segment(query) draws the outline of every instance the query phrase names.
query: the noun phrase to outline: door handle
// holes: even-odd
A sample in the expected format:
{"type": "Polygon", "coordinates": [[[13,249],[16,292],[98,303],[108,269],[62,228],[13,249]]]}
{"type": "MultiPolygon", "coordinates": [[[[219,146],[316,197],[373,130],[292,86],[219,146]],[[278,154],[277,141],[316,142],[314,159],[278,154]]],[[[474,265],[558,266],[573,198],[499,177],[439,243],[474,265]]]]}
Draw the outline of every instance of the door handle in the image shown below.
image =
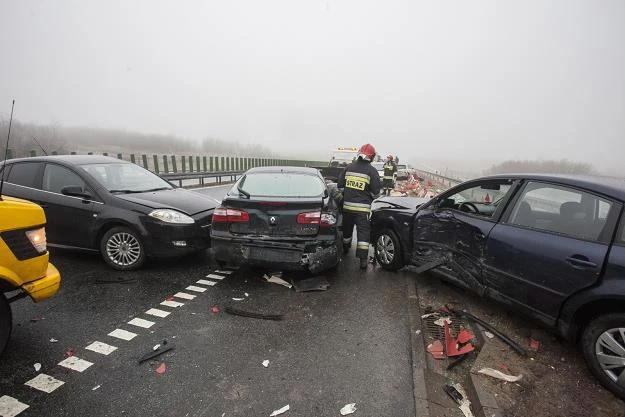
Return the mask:
{"type": "Polygon", "coordinates": [[[597,267],[597,264],[591,261],[587,258],[583,256],[578,255],[574,255],[565,259],[574,266],[583,267],[588,267],[592,268],[597,267]]]}

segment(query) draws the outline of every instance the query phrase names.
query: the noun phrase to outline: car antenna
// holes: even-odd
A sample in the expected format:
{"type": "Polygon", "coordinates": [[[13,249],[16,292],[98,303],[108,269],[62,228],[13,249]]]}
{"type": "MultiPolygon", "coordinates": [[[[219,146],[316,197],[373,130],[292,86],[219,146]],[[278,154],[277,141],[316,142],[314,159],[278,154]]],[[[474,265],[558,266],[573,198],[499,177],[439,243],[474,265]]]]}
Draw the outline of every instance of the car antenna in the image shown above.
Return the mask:
{"type": "Polygon", "coordinates": [[[8,131],[6,144],[4,157],[3,160],[3,164],[2,169],[0,172],[0,202],[2,199],[2,192],[4,181],[4,175],[5,171],[4,166],[8,156],[8,149],[12,124],[13,113],[14,109],[15,100],[12,100],[12,105],[10,118],[8,131]]]}
{"type": "Polygon", "coordinates": [[[36,137],[32,136],[34,137],[32,138],[35,142],[40,148],[46,157],[47,155],[48,157],[48,153],[47,152],[42,146],[36,138],[36,137]]]}

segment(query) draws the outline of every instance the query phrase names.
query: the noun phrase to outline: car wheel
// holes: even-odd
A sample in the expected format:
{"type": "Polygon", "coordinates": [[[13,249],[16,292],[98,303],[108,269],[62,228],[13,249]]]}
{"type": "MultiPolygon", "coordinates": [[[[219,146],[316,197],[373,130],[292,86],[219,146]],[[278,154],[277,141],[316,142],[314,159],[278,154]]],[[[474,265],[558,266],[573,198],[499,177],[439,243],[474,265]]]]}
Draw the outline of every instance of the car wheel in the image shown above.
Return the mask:
{"type": "Polygon", "coordinates": [[[127,227],[120,226],[112,228],[105,233],[100,244],[100,251],[105,261],[113,268],[119,270],[133,270],[139,268],[144,264],[146,257],[144,246],[138,233],[127,227]]]}
{"type": "Polygon", "coordinates": [[[9,303],[4,294],[0,293],[0,355],[4,350],[8,342],[10,335],[12,327],[12,316],[10,307],[9,303]]]}
{"type": "Polygon", "coordinates": [[[581,345],[585,359],[591,371],[604,386],[622,399],[625,399],[625,313],[615,313],[602,316],[594,320],[584,328],[581,340],[581,345]]]}
{"type": "Polygon", "coordinates": [[[375,257],[379,264],[385,269],[392,271],[400,269],[403,265],[401,244],[396,234],[393,230],[386,228],[375,235],[374,244],[375,257]]]}

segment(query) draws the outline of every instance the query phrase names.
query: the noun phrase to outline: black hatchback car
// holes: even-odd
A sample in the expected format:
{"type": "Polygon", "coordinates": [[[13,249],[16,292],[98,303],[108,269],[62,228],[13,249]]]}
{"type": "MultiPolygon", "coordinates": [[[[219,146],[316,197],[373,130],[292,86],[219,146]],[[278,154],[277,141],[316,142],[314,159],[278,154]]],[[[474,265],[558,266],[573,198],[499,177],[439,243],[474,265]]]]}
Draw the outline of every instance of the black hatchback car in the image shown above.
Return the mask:
{"type": "Polygon", "coordinates": [[[49,246],[63,246],[99,251],[110,266],[121,271],[139,268],[148,257],[169,257],[182,255],[209,247],[211,219],[217,201],[205,195],[175,187],[155,174],[132,163],[105,156],[84,155],[38,157],[8,160],[0,167],[5,179],[3,194],[32,201],[43,207],[48,221],[46,229],[49,246]]]}
{"type": "Polygon", "coordinates": [[[502,175],[469,181],[453,188],[427,202],[411,200],[380,200],[372,214],[374,241],[376,258],[385,269],[395,270],[409,264],[429,268],[443,277],[480,294],[502,302],[533,317],[574,343],[579,343],[591,371],[609,389],[625,400],[625,216],[622,211],[625,201],[625,181],[611,178],[537,175],[502,175]]]}
{"type": "Polygon", "coordinates": [[[342,253],[341,220],[336,201],[330,197],[330,192],[323,178],[317,169],[296,167],[265,167],[250,169],[235,183],[213,215],[211,237],[216,261],[225,264],[246,264],[286,270],[307,270],[313,273],[334,267],[340,262],[342,253]]]}

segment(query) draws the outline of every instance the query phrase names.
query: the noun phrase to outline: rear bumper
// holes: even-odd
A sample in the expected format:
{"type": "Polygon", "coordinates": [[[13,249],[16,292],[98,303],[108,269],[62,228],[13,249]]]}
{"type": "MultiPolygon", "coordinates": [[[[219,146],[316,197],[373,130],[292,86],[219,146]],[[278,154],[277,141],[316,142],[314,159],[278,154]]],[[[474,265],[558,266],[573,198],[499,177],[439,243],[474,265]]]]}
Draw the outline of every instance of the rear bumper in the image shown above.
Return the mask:
{"type": "Polygon", "coordinates": [[[60,273],[52,263],[48,263],[46,274],[44,277],[21,286],[22,290],[31,297],[34,302],[39,302],[51,298],[59,289],[61,280],[60,273]]]}
{"type": "Polygon", "coordinates": [[[324,239],[300,241],[286,241],[263,239],[242,239],[218,237],[212,236],[212,250],[217,261],[238,265],[244,264],[283,270],[308,270],[314,273],[331,268],[340,262],[341,252],[335,239],[324,239]]]}

